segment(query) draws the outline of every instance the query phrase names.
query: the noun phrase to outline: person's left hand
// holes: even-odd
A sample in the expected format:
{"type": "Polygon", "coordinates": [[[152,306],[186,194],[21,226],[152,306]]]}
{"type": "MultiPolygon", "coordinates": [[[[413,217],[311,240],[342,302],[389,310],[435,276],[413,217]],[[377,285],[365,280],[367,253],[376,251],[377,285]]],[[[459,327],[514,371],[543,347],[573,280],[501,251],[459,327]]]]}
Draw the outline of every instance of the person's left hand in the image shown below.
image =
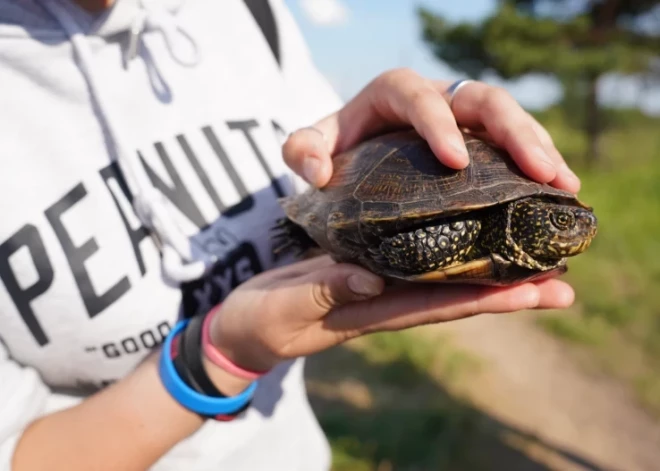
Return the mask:
{"type": "Polygon", "coordinates": [[[574,193],[579,191],[580,181],[565,163],[547,131],[503,89],[478,82],[465,84],[455,95],[451,109],[444,94],[452,82],[428,80],[407,69],[398,69],[381,74],[339,111],[310,126],[294,132],[283,145],[283,155],[287,165],[312,185],[321,188],[330,180],[333,171],[332,156],[357,144],[372,135],[411,124],[429,144],[434,153],[444,165],[457,169],[465,168],[470,162],[459,127],[486,134],[495,144],[504,148],[528,177],[574,193]]]}

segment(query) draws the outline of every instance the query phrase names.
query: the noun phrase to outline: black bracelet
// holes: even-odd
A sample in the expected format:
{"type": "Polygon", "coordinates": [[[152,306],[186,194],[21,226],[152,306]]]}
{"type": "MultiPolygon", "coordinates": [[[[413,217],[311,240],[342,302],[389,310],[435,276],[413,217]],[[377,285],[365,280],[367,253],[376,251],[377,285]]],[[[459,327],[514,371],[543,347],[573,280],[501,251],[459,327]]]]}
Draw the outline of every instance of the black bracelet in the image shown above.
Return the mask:
{"type": "Polygon", "coordinates": [[[177,353],[172,359],[173,365],[175,370],[184,383],[188,386],[196,391],[202,393],[199,387],[190,376],[190,373],[185,364],[183,356],[181,352],[181,345],[183,336],[181,333],[177,339],[178,343],[177,353]]]}
{"type": "Polygon", "coordinates": [[[208,376],[202,360],[201,336],[204,317],[199,315],[192,318],[185,330],[182,332],[180,342],[180,353],[185,366],[186,372],[192,383],[191,387],[206,395],[214,397],[227,397],[223,393],[218,390],[208,376]]]}
{"type": "MultiPolygon", "coordinates": [[[[216,397],[225,397],[227,396],[218,390],[209,378],[202,361],[202,355],[201,340],[202,328],[205,316],[198,316],[191,319],[186,328],[179,336],[178,353],[173,360],[174,367],[181,378],[187,385],[201,394],[216,397]]],[[[234,413],[216,417],[201,417],[222,420],[231,420],[245,411],[251,405],[252,401],[249,401],[246,405],[234,413]]]]}

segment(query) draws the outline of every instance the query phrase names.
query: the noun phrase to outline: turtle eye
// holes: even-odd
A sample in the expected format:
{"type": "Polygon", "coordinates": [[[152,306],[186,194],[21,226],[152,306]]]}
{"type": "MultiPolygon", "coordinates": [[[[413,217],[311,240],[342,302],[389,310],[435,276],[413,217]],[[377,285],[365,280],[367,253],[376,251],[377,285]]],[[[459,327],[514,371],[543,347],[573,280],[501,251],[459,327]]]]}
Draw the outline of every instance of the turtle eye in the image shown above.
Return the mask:
{"type": "Polygon", "coordinates": [[[564,212],[560,212],[558,213],[552,213],[551,218],[552,223],[558,228],[563,230],[571,228],[575,223],[575,219],[572,213],[564,212]]]}

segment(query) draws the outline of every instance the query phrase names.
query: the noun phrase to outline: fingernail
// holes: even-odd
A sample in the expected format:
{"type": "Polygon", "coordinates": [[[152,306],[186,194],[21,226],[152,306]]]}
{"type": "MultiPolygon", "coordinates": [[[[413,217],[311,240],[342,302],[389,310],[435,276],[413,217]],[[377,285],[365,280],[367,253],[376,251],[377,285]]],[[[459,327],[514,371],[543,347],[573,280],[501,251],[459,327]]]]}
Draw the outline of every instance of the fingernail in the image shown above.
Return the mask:
{"type": "Polygon", "coordinates": [[[564,178],[564,182],[567,183],[570,188],[565,188],[576,194],[580,189],[581,183],[578,177],[566,164],[562,164],[559,168],[558,172],[561,173],[562,177],[564,178]]]}
{"type": "Polygon", "coordinates": [[[463,139],[457,137],[452,135],[448,137],[448,142],[456,152],[467,158],[469,155],[463,139]]]}
{"type": "Polygon", "coordinates": [[[559,171],[564,177],[565,178],[569,180],[573,183],[577,185],[579,185],[580,181],[576,174],[569,168],[567,164],[566,165],[565,163],[560,165],[559,171]]]}
{"type": "Polygon", "coordinates": [[[305,157],[303,161],[303,176],[309,184],[313,184],[316,182],[320,168],[321,164],[320,160],[316,158],[312,157],[305,157]]]}
{"type": "Polygon", "coordinates": [[[360,275],[353,274],[347,279],[347,283],[350,290],[357,294],[361,296],[374,296],[379,294],[381,289],[380,287],[380,283],[374,279],[360,275]]]}
{"type": "Polygon", "coordinates": [[[530,309],[535,307],[539,305],[540,299],[540,294],[537,288],[533,290],[529,290],[528,292],[521,296],[526,308],[530,309]]]}

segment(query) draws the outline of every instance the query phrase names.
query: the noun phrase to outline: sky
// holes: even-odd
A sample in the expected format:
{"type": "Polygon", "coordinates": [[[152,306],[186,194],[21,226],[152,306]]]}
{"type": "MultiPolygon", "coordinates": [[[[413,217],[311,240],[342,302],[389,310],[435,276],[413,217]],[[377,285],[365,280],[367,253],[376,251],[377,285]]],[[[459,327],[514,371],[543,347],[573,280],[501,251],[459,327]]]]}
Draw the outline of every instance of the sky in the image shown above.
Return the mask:
{"type": "MultiPolygon", "coordinates": [[[[421,29],[416,17],[416,7],[421,4],[441,14],[450,21],[478,21],[492,12],[496,6],[495,0],[285,0],[301,29],[318,67],[344,99],[349,99],[376,76],[386,70],[398,67],[408,67],[429,78],[454,80],[464,76],[433,57],[421,39],[421,29]]],[[[660,115],[660,89],[645,93],[638,80],[622,77],[607,77],[601,84],[600,95],[606,104],[617,106],[638,106],[649,114],[660,115]]],[[[486,82],[503,86],[527,109],[541,109],[553,103],[561,97],[561,89],[552,79],[541,76],[529,76],[518,80],[506,82],[495,76],[480,77],[486,82]]]]}

